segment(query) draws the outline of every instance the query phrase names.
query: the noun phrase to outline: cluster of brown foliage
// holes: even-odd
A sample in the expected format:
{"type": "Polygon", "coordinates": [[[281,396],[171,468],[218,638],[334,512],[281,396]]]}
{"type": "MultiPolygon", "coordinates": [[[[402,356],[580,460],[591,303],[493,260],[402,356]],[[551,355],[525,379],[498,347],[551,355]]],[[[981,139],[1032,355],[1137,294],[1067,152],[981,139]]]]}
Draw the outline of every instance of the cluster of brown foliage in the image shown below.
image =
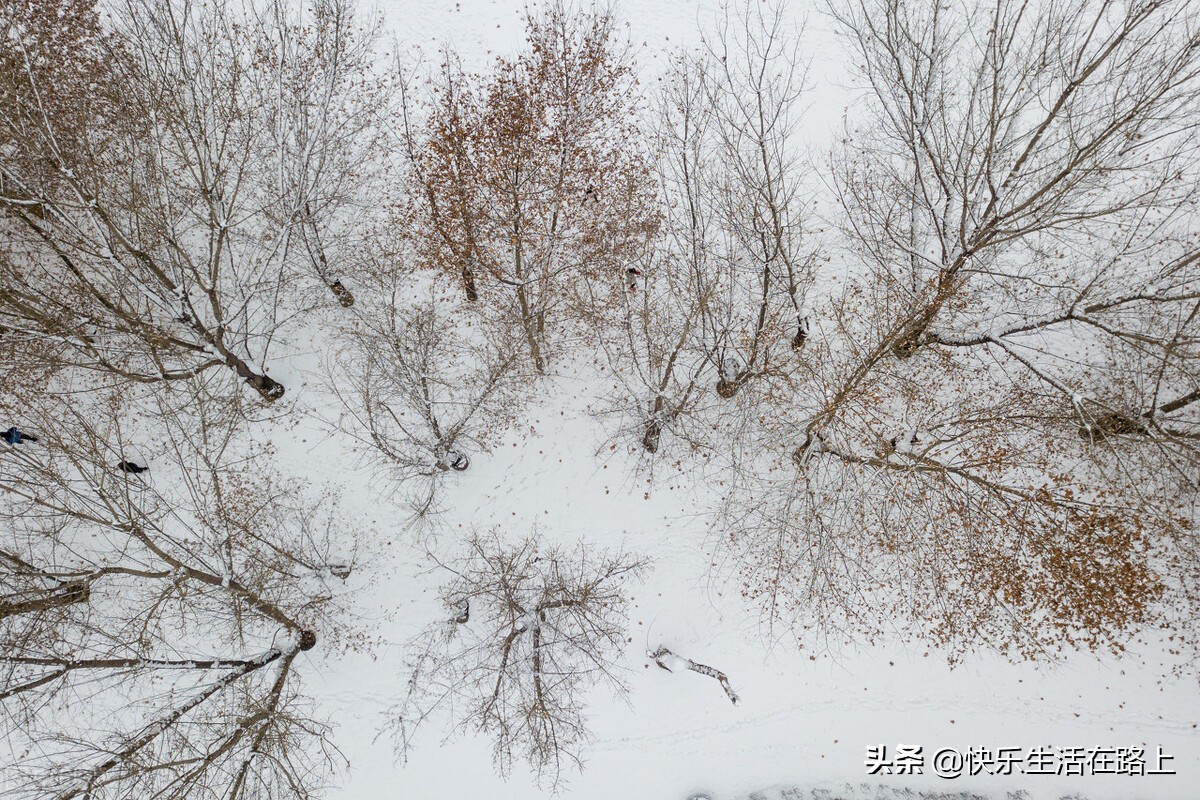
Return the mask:
{"type": "Polygon", "coordinates": [[[985,644],[1019,656],[1036,657],[1072,647],[1121,649],[1131,637],[1159,623],[1187,626],[1196,612],[1177,613],[1188,585],[1198,450],[1200,283],[1192,212],[1200,179],[1195,128],[1174,123],[1200,109],[1200,62],[1194,5],[1175,2],[1025,4],[996,0],[961,9],[884,0],[839,5],[836,14],[860,73],[866,100],[830,158],[838,244],[844,248],[848,282],[814,323],[797,364],[771,398],[774,416],[758,432],[766,449],[790,441],[796,475],[749,465],[724,518],[736,568],[771,621],[808,630],[872,635],[899,627],[959,652],[985,644]]]}
{"type": "Polygon", "coordinates": [[[91,371],[104,382],[152,384],[186,379],[224,366],[269,402],[281,398],[285,387],[267,374],[266,360],[278,330],[298,313],[295,279],[314,274],[343,306],[354,300],[337,276],[350,259],[345,209],[372,172],[361,156],[380,137],[375,107],[387,82],[373,76],[370,29],[359,26],[342,0],[317,2],[309,26],[290,20],[288,7],[222,2],[206,8],[128,0],[113,7],[111,30],[104,30],[93,2],[7,2],[0,19],[6,35],[4,85],[0,99],[0,282],[0,324],[28,362],[36,356],[49,367],[91,371]]]}
{"type": "Polygon", "coordinates": [[[485,76],[464,73],[454,53],[447,53],[418,122],[416,101],[405,104],[405,142],[414,197],[409,219],[421,239],[420,264],[460,281],[467,300],[480,300],[523,332],[531,362],[538,372],[545,372],[553,328],[582,313],[600,313],[627,289],[627,271],[654,232],[657,221],[650,169],[639,132],[636,84],[628,52],[619,48],[611,14],[594,9],[571,16],[561,5],[552,5],[542,16],[527,16],[526,48],[514,59],[499,58],[485,76]]]}

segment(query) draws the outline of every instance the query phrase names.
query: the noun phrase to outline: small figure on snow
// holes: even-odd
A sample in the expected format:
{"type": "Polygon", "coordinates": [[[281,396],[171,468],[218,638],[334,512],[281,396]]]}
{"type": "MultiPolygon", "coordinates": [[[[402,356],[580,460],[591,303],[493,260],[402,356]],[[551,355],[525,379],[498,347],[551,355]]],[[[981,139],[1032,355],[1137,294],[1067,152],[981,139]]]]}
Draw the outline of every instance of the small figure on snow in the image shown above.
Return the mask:
{"type": "Polygon", "coordinates": [[[900,435],[893,437],[887,442],[891,452],[902,454],[912,454],[925,444],[926,438],[920,430],[912,429],[900,435]]]}
{"type": "Polygon", "coordinates": [[[468,456],[456,450],[449,450],[443,457],[438,460],[437,467],[442,470],[453,469],[456,471],[464,471],[469,468],[470,460],[468,456]]]}
{"type": "Polygon", "coordinates": [[[811,327],[808,316],[798,319],[797,332],[791,343],[791,348],[795,351],[801,350],[804,346],[809,336],[811,327]]]}
{"type": "Polygon", "coordinates": [[[10,445],[16,445],[28,442],[38,442],[38,437],[22,432],[14,426],[6,430],[3,435],[2,439],[10,445]]]}
{"type": "Polygon", "coordinates": [[[122,460],[117,466],[118,469],[128,474],[140,474],[149,471],[148,467],[141,466],[134,462],[126,460],[122,460]]]}
{"type": "Polygon", "coordinates": [[[638,285],[638,279],[642,277],[643,273],[635,267],[627,267],[628,290],[630,294],[636,294],[638,285]]]}
{"type": "Polygon", "coordinates": [[[582,204],[586,204],[590,200],[596,200],[596,195],[595,190],[593,185],[589,184],[586,188],[584,192],[584,199],[582,204]]]}

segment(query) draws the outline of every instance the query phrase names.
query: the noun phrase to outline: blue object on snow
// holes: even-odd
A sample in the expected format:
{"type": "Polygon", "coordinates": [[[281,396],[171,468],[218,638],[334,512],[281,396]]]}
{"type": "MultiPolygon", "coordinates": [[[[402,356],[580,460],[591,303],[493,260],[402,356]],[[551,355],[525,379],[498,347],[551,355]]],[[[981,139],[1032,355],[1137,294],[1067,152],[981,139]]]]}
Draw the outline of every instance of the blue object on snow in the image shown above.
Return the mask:
{"type": "Polygon", "coordinates": [[[3,437],[4,441],[11,445],[21,444],[22,438],[19,430],[15,427],[11,427],[6,431],[4,432],[3,437]]]}

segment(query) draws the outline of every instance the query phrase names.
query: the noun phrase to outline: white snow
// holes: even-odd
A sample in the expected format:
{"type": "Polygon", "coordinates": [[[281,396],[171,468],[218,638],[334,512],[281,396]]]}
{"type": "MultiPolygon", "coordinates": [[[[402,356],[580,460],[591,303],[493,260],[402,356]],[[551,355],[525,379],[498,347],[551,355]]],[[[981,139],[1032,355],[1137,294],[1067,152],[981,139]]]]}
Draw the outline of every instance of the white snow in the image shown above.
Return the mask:
{"type": "MultiPolygon", "coordinates": [[[[627,704],[606,691],[589,698],[594,739],[583,774],[571,776],[563,796],[577,800],[681,800],[701,791],[718,800],[776,787],[767,797],[785,796],[778,787],[833,788],[849,783],[917,790],[972,791],[998,798],[1020,789],[1039,799],[1079,793],[1095,800],[1195,798],[1200,784],[1200,695],[1194,678],[1171,678],[1159,643],[1148,640],[1121,660],[1080,655],[1052,668],[1009,663],[995,656],[975,656],[952,670],[938,653],[890,642],[810,653],[785,636],[763,630],[733,584],[713,575],[710,531],[704,515],[717,491],[660,467],[652,479],[637,469],[637,454],[609,448],[587,405],[595,375],[565,374],[551,381],[541,400],[491,456],[472,457],[470,471],[448,476],[442,525],[448,532],[499,525],[516,537],[536,528],[567,543],[578,538],[653,556],[651,578],[635,590],[626,656],[631,692],[627,704]],[[977,776],[950,780],[924,775],[867,776],[864,761],[868,746],[903,744],[956,748],[1141,746],[1173,755],[1174,776],[977,776]],[[684,671],[666,673],[645,655],[660,645],[725,672],[740,694],[740,705],[731,704],[715,681],[684,671]]],[[[477,798],[527,800],[543,796],[519,761],[507,783],[493,772],[488,739],[464,734],[446,741],[431,727],[405,766],[396,762],[389,737],[379,735],[387,710],[398,701],[408,678],[405,641],[444,612],[433,597],[436,588],[416,537],[398,528],[401,515],[314,414],[304,413],[321,401],[315,362],[308,356],[276,367],[305,422],[272,436],[282,458],[343,482],[348,499],[372,524],[349,584],[363,587],[355,604],[359,624],[385,641],[375,654],[308,652],[299,656],[306,687],[336,727],[333,740],[351,762],[331,798],[477,798]]],[[[434,61],[438,44],[451,41],[470,66],[482,66],[490,54],[514,52],[521,40],[521,4],[499,0],[383,0],[380,7],[403,52],[434,61]]],[[[695,43],[697,19],[715,15],[716,1],[657,0],[652,3],[625,2],[619,9],[638,48],[648,83],[673,45],[695,43]]],[[[817,4],[795,4],[793,16],[810,18],[804,41],[813,60],[805,136],[826,141],[852,98],[844,89],[839,51],[817,4]]]]}
{"type": "MultiPolygon", "coordinates": [[[[817,654],[763,631],[732,585],[710,577],[710,532],[700,512],[711,502],[710,490],[665,471],[648,480],[631,469],[632,455],[603,448],[600,428],[586,413],[587,386],[568,376],[553,382],[555,390],[489,458],[480,457],[448,486],[446,530],[500,525],[517,537],[535,525],[547,535],[627,547],[655,558],[655,570],[635,592],[626,657],[632,691],[627,705],[603,691],[590,698],[594,741],[587,753],[587,769],[572,779],[562,796],[576,800],[672,800],[703,789],[716,800],[744,797],[766,787],[835,787],[848,783],[943,791],[971,790],[1002,799],[1008,791],[1025,789],[1036,799],[1079,792],[1097,800],[1143,797],[1191,799],[1200,762],[1200,704],[1194,679],[1161,678],[1165,664],[1133,654],[1121,661],[1080,656],[1053,668],[1038,668],[981,655],[951,670],[939,654],[892,643],[817,654]],[[942,748],[1163,746],[1179,776],[1135,777],[976,776],[952,781],[926,776],[867,776],[863,762],[869,745],[923,744],[929,752],[942,748]],[[663,643],[680,655],[725,671],[741,698],[732,706],[715,680],[684,670],[668,674],[645,655],[663,643]]],[[[376,736],[406,681],[404,641],[445,611],[434,601],[425,564],[407,534],[390,525],[387,503],[362,497],[378,527],[371,557],[350,579],[372,581],[358,608],[370,628],[388,641],[377,657],[354,654],[323,659],[319,648],[304,655],[306,684],[338,727],[334,738],[352,764],[335,797],[486,797],[490,800],[526,800],[543,796],[519,763],[507,783],[492,772],[489,740],[467,735],[443,742],[440,731],[430,727],[405,766],[397,765],[388,736],[376,736]]],[[[318,433],[298,431],[308,442],[275,443],[311,457],[318,433]]],[[[319,445],[323,464],[332,468],[331,441],[319,445]]],[[[348,471],[348,487],[360,476],[348,471]]]]}

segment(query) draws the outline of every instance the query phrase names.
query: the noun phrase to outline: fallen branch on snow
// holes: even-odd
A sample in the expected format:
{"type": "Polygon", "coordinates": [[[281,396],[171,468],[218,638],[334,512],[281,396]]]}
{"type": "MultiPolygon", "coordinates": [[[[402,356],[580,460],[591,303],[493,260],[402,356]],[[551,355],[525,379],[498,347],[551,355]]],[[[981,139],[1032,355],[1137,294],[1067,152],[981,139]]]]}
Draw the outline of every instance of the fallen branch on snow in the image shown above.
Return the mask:
{"type": "Polygon", "coordinates": [[[726,675],[717,669],[680,657],[665,647],[661,647],[656,650],[646,654],[655,661],[658,666],[670,672],[674,672],[679,669],[685,669],[714,678],[719,682],[732,703],[736,705],[739,699],[737,694],[732,688],[726,675]]]}

